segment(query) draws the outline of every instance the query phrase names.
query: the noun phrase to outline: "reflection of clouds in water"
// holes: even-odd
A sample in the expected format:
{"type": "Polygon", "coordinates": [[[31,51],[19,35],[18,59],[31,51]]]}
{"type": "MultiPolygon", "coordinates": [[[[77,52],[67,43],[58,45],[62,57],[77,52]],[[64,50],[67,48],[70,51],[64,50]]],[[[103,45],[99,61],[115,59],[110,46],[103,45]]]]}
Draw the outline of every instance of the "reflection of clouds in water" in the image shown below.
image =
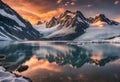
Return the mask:
{"type": "Polygon", "coordinates": [[[38,57],[42,56],[42,57],[50,54],[55,55],[62,54],[66,55],[64,54],[69,54],[73,52],[74,50],[75,52],[75,48],[69,45],[64,44],[60,44],[46,43],[47,44],[43,43],[40,45],[40,48],[34,52],[38,57]]]}
{"type": "Polygon", "coordinates": [[[103,56],[103,52],[95,52],[91,53],[93,54],[90,58],[93,60],[101,61],[104,57],[103,56]]]}
{"type": "Polygon", "coordinates": [[[88,50],[92,50],[90,51],[98,53],[96,52],[102,52],[103,54],[103,56],[116,56],[120,57],[119,53],[119,49],[120,47],[118,46],[114,46],[116,45],[120,45],[118,44],[110,44],[108,43],[98,44],[94,43],[96,44],[86,44],[83,46],[82,47],[88,50]]]}
{"type": "Polygon", "coordinates": [[[112,62],[110,62],[110,64],[115,65],[120,65],[120,59],[116,60],[112,62]]]}
{"type": "MultiPolygon", "coordinates": [[[[119,71],[118,70],[114,64],[112,67],[111,63],[109,66],[109,64],[101,69],[102,68],[99,68],[94,65],[90,64],[86,64],[82,67],[79,69],[72,68],[70,65],[61,66],[56,64],[55,62],[51,63],[50,63],[45,59],[43,59],[39,60],[35,58],[37,57],[33,57],[33,58],[26,62],[27,63],[24,63],[30,67],[30,69],[21,73],[19,73],[15,72],[15,73],[26,76],[27,77],[31,78],[35,82],[40,82],[38,81],[45,82],[43,81],[47,82],[51,82],[55,81],[60,82],[69,82],[73,81],[73,80],[77,82],[81,81],[88,82],[88,81],[97,82],[101,81],[102,82],[106,81],[106,79],[112,80],[111,81],[109,82],[114,82],[113,80],[117,80],[116,81],[119,79],[113,78],[112,79],[113,75],[111,75],[115,72],[119,71]],[[109,70],[107,69],[113,70],[109,72],[109,75],[107,74],[109,70]],[[104,75],[103,73],[104,71],[104,75]],[[95,80],[97,81],[94,81],[95,80]]],[[[115,77],[117,75],[119,78],[119,73],[116,73],[115,77]]],[[[117,60],[116,63],[118,62],[117,60]]]]}
{"type": "Polygon", "coordinates": [[[38,60],[38,59],[34,57],[27,62],[25,64],[31,67],[30,70],[30,72],[36,70],[41,70],[42,69],[56,72],[61,72],[61,70],[57,67],[56,63],[51,63],[46,60],[47,59],[43,60],[38,60]]]}
{"type": "MultiPolygon", "coordinates": [[[[47,60],[51,63],[55,62],[59,65],[63,65],[70,64],[74,67],[76,67],[78,68],[83,66],[84,64],[89,63],[96,63],[98,65],[103,66],[108,63],[108,62],[113,61],[119,58],[119,47],[114,46],[110,44],[87,44],[87,45],[85,44],[81,46],[67,44],[66,42],[37,42],[31,41],[33,42],[24,42],[16,43],[12,45],[8,45],[7,47],[4,47],[4,52],[1,53],[5,55],[6,55],[7,59],[5,64],[4,65],[8,67],[10,66],[14,66],[14,68],[18,66],[20,64],[24,62],[29,59],[32,55],[35,55],[39,60],[43,59],[47,60]],[[7,54],[6,52],[7,50],[7,54]],[[10,58],[9,56],[10,54],[10,58]],[[12,58],[14,59],[11,59],[12,58]]],[[[2,49],[1,47],[0,52],[2,49]]],[[[34,59],[33,62],[34,64],[34,59]]],[[[32,65],[32,62],[31,63],[32,65]]]]}

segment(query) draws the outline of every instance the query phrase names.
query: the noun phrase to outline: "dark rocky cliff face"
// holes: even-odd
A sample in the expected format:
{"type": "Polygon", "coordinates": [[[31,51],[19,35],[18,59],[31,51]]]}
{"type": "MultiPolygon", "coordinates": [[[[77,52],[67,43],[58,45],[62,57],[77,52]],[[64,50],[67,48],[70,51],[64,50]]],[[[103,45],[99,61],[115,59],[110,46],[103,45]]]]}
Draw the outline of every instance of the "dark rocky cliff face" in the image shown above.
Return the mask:
{"type": "Polygon", "coordinates": [[[6,4],[1,1],[0,2],[0,40],[38,40],[40,37],[41,36],[39,32],[35,30],[29,22],[21,17],[20,15],[6,4]]]}

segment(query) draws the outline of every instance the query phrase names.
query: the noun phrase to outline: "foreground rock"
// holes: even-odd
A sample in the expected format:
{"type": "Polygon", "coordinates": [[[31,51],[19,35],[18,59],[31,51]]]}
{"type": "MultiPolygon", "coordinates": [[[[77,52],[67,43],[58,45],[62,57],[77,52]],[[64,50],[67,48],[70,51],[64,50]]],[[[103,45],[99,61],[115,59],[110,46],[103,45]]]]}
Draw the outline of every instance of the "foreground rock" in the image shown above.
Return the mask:
{"type": "Polygon", "coordinates": [[[20,65],[22,66],[18,67],[17,71],[20,72],[22,72],[28,69],[29,67],[26,65],[20,65]]]}

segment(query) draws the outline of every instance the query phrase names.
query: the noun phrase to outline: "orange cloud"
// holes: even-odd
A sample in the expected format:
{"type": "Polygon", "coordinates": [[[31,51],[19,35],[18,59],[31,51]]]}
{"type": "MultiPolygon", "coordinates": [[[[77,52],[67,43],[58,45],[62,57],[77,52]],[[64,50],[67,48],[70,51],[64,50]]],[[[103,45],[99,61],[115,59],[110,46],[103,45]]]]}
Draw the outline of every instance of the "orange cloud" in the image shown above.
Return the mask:
{"type": "MultiPolygon", "coordinates": [[[[108,2],[108,0],[96,0],[92,2],[89,2],[89,0],[80,0],[82,1],[78,0],[2,0],[6,3],[16,11],[22,16],[33,24],[37,23],[37,21],[44,20],[42,21],[46,20],[45,21],[50,19],[52,16],[56,16],[63,12],[65,9],[72,10],[81,10],[89,12],[90,12],[94,13],[92,15],[96,14],[93,12],[97,9],[101,9],[98,11],[102,11],[104,10],[108,13],[110,12],[108,11],[110,9],[111,9],[112,12],[113,10],[113,13],[119,14],[119,7],[120,5],[118,5],[120,2],[119,0],[115,0],[113,5],[113,2],[111,2],[111,0],[110,1],[109,0],[110,4],[108,2]],[[108,7],[104,7],[106,6],[102,7],[103,3],[107,3],[108,5],[106,5],[110,7],[107,9],[108,8],[108,7]],[[113,9],[111,8],[114,4],[117,5],[115,9],[113,9]],[[111,4],[112,3],[112,6],[111,4]],[[97,5],[98,4],[100,5],[97,5]],[[95,7],[92,7],[93,6],[95,7]]],[[[88,15],[89,17],[89,14],[88,15]]]]}
{"type": "MultiPolygon", "coordinates": [[[[33,24],[34,24],[41,20],[45,21],[50,20],[51,17],[52,19],[52,16],[56,16],[59,14],[57,13],[62,13],[64,10],[64,8],[60,8],[55,5],[57,4],[52,4],[54,3],[49,1],[49,3],[47,0],[41,1],[43,0],[35,0],[31,2],[29,1],[31,0],[4,0],[4,2],[8,4],[10,6],[16,11],[24,18],[31,22],[33,24]]],[[[58,0],[58,4],[59,3],[63,0],[58,0]]]]}
{"type": "Polygon", "coordinates": [[[53,16],[58,16],[58,13],[60,13],[64,12],[65,9],[63,8],[57,8],[56,10],[52,10],[44,13],[36,13],[28,11],[29,12],[25,11],[21,11],[23,12],[18,11],[22,16],[28,20],[33,24],[34,24],[38,23],[36,22],[40,20],[42,21],[46,21],[50,20],[53,16]]]}
{"type": "Polygon", "coordinates": [[[52,10],[48,12],[41,14],[41,19],[48,20],[54,16],[58,16],[58,12],[59,14],[64,12],[66,10],[63,8],[57,8],[56,10],[52,10]]]}

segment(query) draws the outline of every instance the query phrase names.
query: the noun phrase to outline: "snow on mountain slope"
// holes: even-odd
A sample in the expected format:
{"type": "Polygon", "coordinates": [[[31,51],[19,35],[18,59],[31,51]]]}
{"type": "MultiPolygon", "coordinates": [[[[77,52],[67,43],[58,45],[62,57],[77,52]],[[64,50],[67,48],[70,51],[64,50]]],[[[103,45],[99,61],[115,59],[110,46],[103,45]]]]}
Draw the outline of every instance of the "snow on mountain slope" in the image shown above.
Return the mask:
{"type": "Polygon", "coordinates": [[[36,25],[34,26],[36,29],[37,30],[42,34],[43,34],[42,38],[49,38],[47,39],[54,37],[63,37],[61,36],[65,37],[63,36],[70,34],[75,33],[75,28],[69,28],[72,26],[70,26],[66,28],[63,26],[59,24],[56,25],[51,28],[46,28],[46,24],[44,23],[40,25],[36,25]]]}
{"type": "Polygon", "coordinates": [[[6,4],[4,3],[0,0],[0,40],[38,40],[40,37],[41,36],[39,32],[33,28],[31,24],[20,16],[20,15],[6,4]]]}
{"type": "MultiPolygon", "coordinates": [[[[70,26],[66,28],[62,27],[61,29],[57,30],[56,31],[52,33],[47,36],[45,36],[45,38],[58,37],[63,37],[70,34],[75,33],[75,28],[70,28],[70,26]]],[[[60,28],[60,27],[59,26],[59,28],[60,28]]]]}
{"type": "Polygon", "coordinates": [[[36,25],[33,27],[40,32],[40,33],[44,35],[42,36],[43,38],[49,35],[50,34],[51,34],[61,29],[62,29],[62,25],[61,27],[59,24],[51,28],[46,28],[46,23],[42,23],[44,24],[36,25]]]}
{"type": "Polygon", "coordinates": [[[80,36],[73,41],[86,40],[102,40],[110,38],[115,36],[119,36],[120,34],[120,24],[118,25],[110,25],[103,23],[105,22],[100,22],[99,20],[99,22],[94,24],[94,23],[90,25],[90,26],[83,35],[80,36]]]}
{"type": "Polygon", "coordinates": [[[50,21],[43,24],[39,25],[35,27],[39,32],[43,34],[43,35],[42,39],[45,40],[43,39],[52,40],[74,40],[75,38],[75,41],[86,40],[102,40],[110,38],[115,36],[119,36],[120,34],[120,24],[117,22],[108,18],[103,14],[96,15],[95,17],[86,18],[80,11],[72,12],[68,10],[65,11],[65,12],[60,15],[60,16],[56,18],[57,17],[53,17],[50,21]]]}
{"type": "Polygon", "coordinates": [[[0,9],[1,14],[0,12],[1,15],[9,18],[15,21],[21,26],[25,27],[25,24],[20,21],[15,15],[12,15],[7,13],[2,9],[0,9]]]}
{"type": "Polygon", "coordinates": [[[83,14],[79,11],[73,12],[67,10],[57,18],[53,17],[50,21],[45,24],[39,25],[34,27],[42,34],[43,34],[43,35],[42,39],[57,40],[72,40],[84,33],[86,28],[90,27],[89,26],[87,19],[88,18],[85,18],[83,14]]]}

